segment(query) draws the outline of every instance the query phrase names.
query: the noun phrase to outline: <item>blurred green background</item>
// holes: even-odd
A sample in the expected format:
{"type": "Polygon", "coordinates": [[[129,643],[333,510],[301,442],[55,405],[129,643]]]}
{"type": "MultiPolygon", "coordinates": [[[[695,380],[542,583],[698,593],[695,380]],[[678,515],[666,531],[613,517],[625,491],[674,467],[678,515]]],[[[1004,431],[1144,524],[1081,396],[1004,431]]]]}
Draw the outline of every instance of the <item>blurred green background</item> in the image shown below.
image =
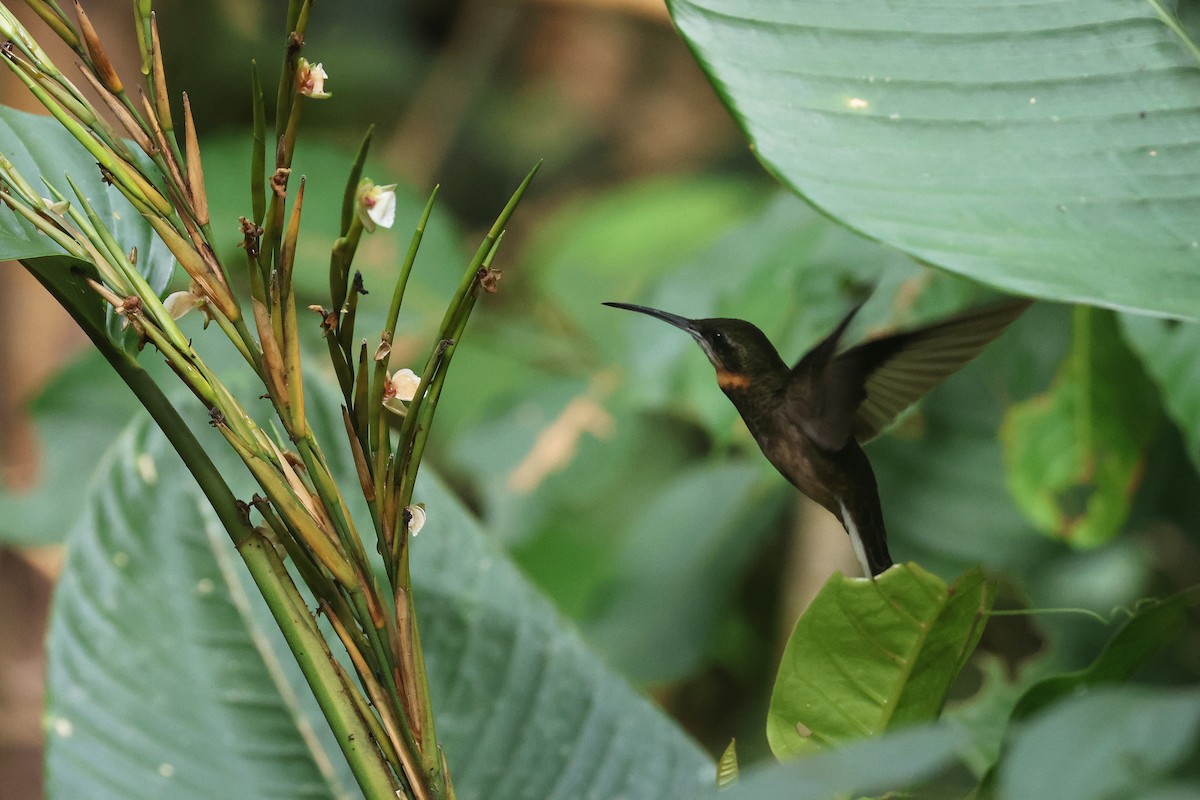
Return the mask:
{"type": "MultiPolygon", "coordinates": [[[[388,282],[429,188],[440,182],[439,206],[418,260],[392,366],[417,366],[456,280],[466,251],[534,161],[546,163],[510,227],[497,263],[505,274],[498,293],[484,297],[449,379],[427,459],[610,664],[644,687],[713,753],[736,735],[744,764],[766,756],[763,718],[780,649],[800,608],[833,569],[857,569],[840,525],[802,499],[762,458],[698,349],[678,330],[600,306],[606,300],[642,303],[693,317],[734,316],[753,320],[791,361],[826,333],[855,301],[870,296],[850,335],[860,337],[937,318],[991,296],[975,284],[931,269],[843,229],[783,190],[764,174],[658,2],[425,2],[316,3],[305,54],[328,69],[331,101],[307,104],[295,169],[309,177],[297,284],[320,303],[346,172],[367,125],[377,125],[367,172],[377,183],[402,182],[396,228],[365,239],[356,264],[367,278],[360,331],[377,330],[388,282]]],[[[1200,393],[1193,326],[1039,303],[992,347],[868,448],[879,481],[893,554],[951,578],[978,563],[1001,585],[1000,606],[1082,607],[1106,615],[1147,595],[1166,596],[1200,576],[1196,467],[1200,432],[1177,428],[1200,393]],[[1090,450],[1072,438],[1083,415],[1092,427],[1090,450]]],[[[215,229],[225,233],[229,263],[237,263],[237,217],[249,209],[249,61],[257,56],[266,76],[275,73],[282,11],[274,2],[157,3],[173,84],[190,92],[201,133],[215,229]]],[[[85,355],[34,402],[43,457],[34,487],[0,493],[0,537],[21,548],[58,541],[74,519],[70,503],[45,503],[68,480],[81,480],[134,408],[121,386],[85,355]]],[[[1048,672],[1086,665],[1110,631],[1098,622],[1055,616],[994,619],[958,693],[964,710],[1048,672]]],[[[1193,682],[1200,674],[1200,638],[1196,627],[1148,666],[1146,678],[1156,682],[1193,682]]],[[[103,23],[125,29],[127,9],[119,6],[103,23]]]]}

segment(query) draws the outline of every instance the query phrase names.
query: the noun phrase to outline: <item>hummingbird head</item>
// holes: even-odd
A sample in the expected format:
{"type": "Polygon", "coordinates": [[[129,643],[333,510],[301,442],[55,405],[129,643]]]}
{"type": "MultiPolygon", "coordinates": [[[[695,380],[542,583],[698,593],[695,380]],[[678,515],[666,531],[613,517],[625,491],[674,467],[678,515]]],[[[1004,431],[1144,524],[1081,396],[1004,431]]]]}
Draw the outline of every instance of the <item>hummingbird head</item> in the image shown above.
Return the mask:
{"type": "Polygon", "coordinates": [[[771,342],[757,327],[743,320],[728,318],[690,319],[652,308],[630,304],[606,302],[607,306],[638,312],[661,320],[689,333],[699,344],[717,371],[718,383],[726,390],[747,388],[756,378],[786,367],[771,342]]]}

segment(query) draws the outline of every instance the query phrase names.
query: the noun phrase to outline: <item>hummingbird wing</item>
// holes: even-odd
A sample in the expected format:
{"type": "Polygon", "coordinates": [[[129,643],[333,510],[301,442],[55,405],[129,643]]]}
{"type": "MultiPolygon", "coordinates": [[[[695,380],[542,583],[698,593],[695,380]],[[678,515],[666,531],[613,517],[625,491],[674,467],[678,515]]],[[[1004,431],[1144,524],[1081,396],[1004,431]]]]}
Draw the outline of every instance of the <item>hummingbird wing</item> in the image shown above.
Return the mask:
{"type": "Polygon", "coordinates": [[[831,451],[839,451],[846,444],[855,424],[855,411],[866,397],[863,387],[865,375],[859,375],[850,363],[841,361],[837,354],[841,338],[861,307],[861,303],[851,309],[833,331],[801,358],[792,369],[785,391],[784,410],[788,417],[822,448],[831,451]]]}
{"type": "Polygon", "coordinates": [[[786,403],[789,414],[820,447],[834,452],[845,446],[851,436],[864,443],[875,437],[903,411],[976,356],[1030,306],[1031,299],[1013,299],[966,312],[938,323],[868,341],[835,355],[837,340],[858,309],[852,310],[835,331],[795,365],[787,391],[786,403]]]}
{"type": "Polygon", "coordinates": [[[849,369],[862,375],[864,398],[856,409],[853,435],[861,444],[874,438],[903,411],[973,359],[1031,305],[1032,300],[1023,298],[1009,300],[972,310],[935,324],[863,343],[838,356],[837,361],[846,360],[849,369]]]}

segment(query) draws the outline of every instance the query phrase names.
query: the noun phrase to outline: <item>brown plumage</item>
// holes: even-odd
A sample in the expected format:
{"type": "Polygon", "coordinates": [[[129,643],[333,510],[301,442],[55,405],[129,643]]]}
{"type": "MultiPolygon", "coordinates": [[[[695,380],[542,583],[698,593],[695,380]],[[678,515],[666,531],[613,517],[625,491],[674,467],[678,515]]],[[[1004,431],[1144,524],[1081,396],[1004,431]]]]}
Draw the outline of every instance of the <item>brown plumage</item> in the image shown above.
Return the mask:
{"type": "Polygon", "coordinates": [[[685,330],[696,339],[716,369],[719,386],[732,401],[768,460],[798,489],[834,514],[846,528],[865,574],[873,576],[892,566],[874,473],[861,445],[878,435],[900,413],[977,355],[1032,303],[1028,299],[1012,299],[963,313],[938,323],[870,340],[839,352],[842,336],[860,307],[853,308],[832,332],[789,369],[767,337],[750,322],[729,318],[690,319],[643,306],[619,303],[604,304],[645,314],[685,330]]]}

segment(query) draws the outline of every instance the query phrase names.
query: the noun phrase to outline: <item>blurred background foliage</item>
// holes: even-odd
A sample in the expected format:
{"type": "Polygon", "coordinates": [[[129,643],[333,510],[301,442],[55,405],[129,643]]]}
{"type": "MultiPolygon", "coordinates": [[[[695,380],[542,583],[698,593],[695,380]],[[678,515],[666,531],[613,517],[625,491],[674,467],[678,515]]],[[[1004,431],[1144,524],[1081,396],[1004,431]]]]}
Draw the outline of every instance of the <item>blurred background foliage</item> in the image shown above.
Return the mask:
{"type": "MultiPolygon", "coordinates": [[[[346,172],[367,125],[377,125],[367,173],[378,183],[402,182],[396,231],[367,238],[357,258],[369,291],[382,290],[433,181],[442,185],[393,352],[393,367],[414,366],[454,285],[467,243],[535,160],[547,162],[504,241],[500,292],[486,299],[457,358],[430,446],[430,463],[603,656],[669,710],[714,754],[736,735],[743,764],[766,756],[763,717],[780,650],[798,611],[831,571],[855,569],[841,526],[806,503],[762,458],[695,345],[671,328],[600,306],[606,300],[638,302],[694,317],[735,316],[755,321],[791,361],[827,332],[853,303],[869,296],[852,338],[919,323],[987,299],[988,291],[850,233],[778,187],[759,167],[659,3],[634,1],[316,3],[306,55],[328,69],[333,100],[306,107],[296,169],[309,177],[297,285],[320,303],[346,172]]],[[[1000,606],[1082,607],[1102,613],[1190,585],[1199,574],[1200,336],[1194,325],[1039,303],[991,348],[870,446],[896,560],[914,560],[948,580],[977,563],[1001,584],[1000,606]]],[[[201,132],[215,228],[227,230],[228,260],[238,264],[236,219],[248,211],[249,60],[275,58],[280,8],[261,0],[157,3],[173,83],[189,91],[201,132]]],[[[79,509],[63,495],[78,490],[136,406],[96,357],[86,354],[63,369],[32,403],[41,456],[36,476],[0,493],[0,537],[17,549],[59,542],[79,509]]],[[[1077,617],[994,618],[957,692],[961,718],[995,718],[1036,676],[1089,663],[1112,629],[1077,617]]],[[[1195,625],[1145,669],[1149,682],[1193,682],[1200,674],[1200,636],[1195,625]]],[[[108,29],[127,27],[125,3],[88,12],[108,29]]],[[[373,293],[360,310],[360,328],[385,311],[373,293]]]]}

